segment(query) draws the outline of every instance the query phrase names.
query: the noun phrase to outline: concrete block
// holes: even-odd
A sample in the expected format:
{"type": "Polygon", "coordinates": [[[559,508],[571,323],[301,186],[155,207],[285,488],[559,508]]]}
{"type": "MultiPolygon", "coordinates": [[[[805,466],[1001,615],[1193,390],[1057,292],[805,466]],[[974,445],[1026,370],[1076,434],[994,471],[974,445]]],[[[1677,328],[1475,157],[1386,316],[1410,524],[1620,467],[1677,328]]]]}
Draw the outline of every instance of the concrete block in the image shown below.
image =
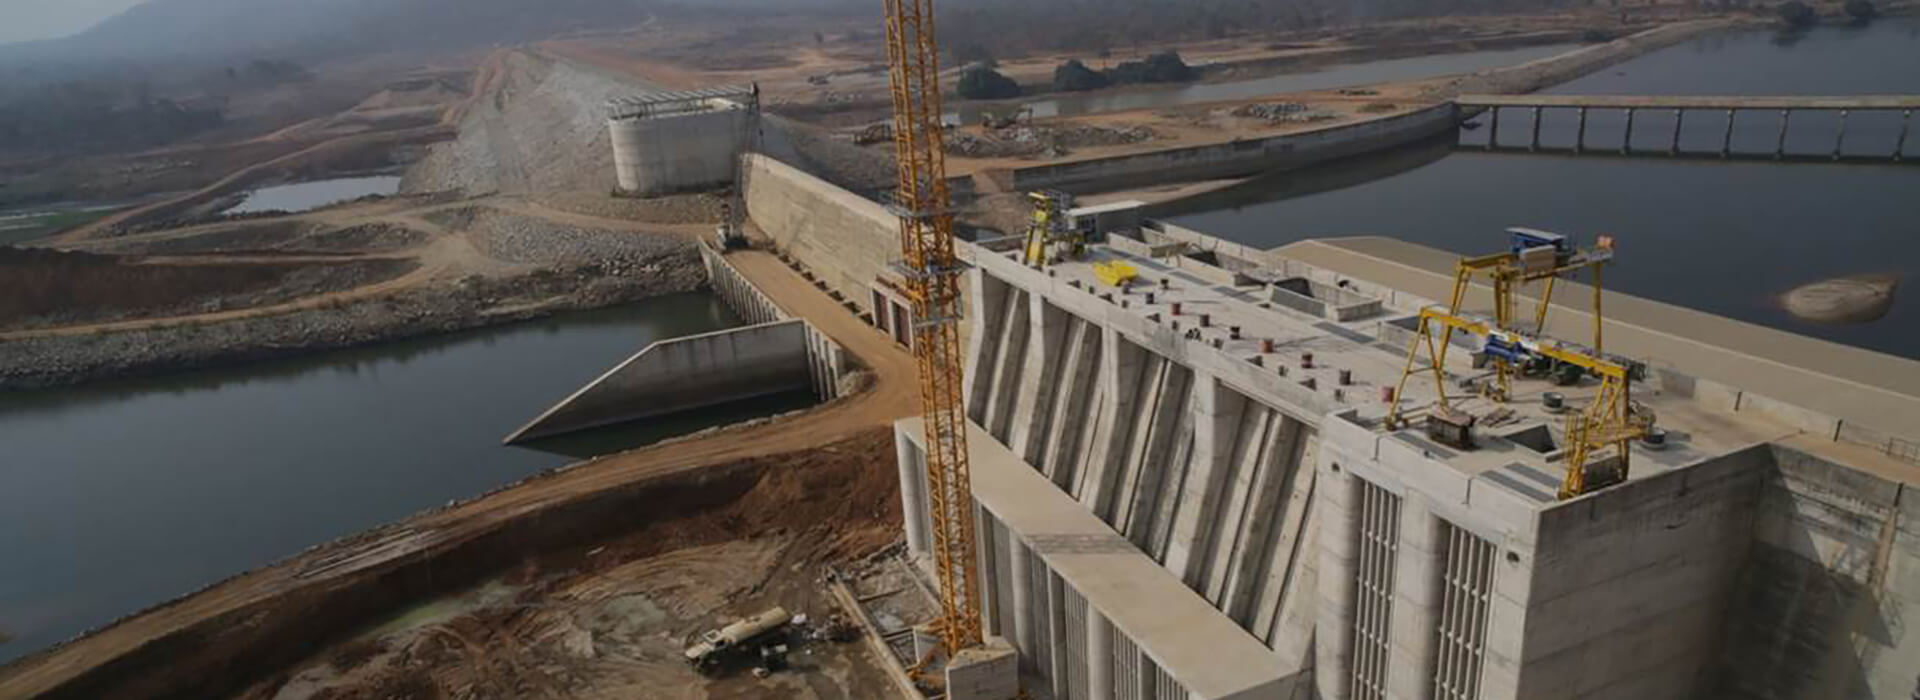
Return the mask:
{"type": "Polygon", "coordinates": [[[1504,532],[1531,534],[1537,532],[1538,502],[1529,497],[1518,494],[1498,484],[1485,479],[1472,479],[1470,483],[1468,501],[1474,518],[1488,527],[1504,532]]]}
{"type": "Polygon", "coordinates": [[[1745,392],[1741,397],[1739,411],[1744,412],[1756,412],[1826,439],[1835,439],[1839,431],[1839,419],[1829,415],[1750,392],[1745,392]]]}
{"type": "Polygon", "coordinates": [[[951,700],[1013,700],[1021,695],[1019,680],[1017,652],[1003,640],[991,639],[985,645],[960,651],[947,663],[947,697],[951,700]]]}
{"type": "Polygon", "coordinates": [[[1730,412],[1738,410],[1741,400],[1741,391],[1733,387],[1706,379],[1695,379],[1693,386],[1693,397],[1696,402],[1710,410],[1730,412]]]}

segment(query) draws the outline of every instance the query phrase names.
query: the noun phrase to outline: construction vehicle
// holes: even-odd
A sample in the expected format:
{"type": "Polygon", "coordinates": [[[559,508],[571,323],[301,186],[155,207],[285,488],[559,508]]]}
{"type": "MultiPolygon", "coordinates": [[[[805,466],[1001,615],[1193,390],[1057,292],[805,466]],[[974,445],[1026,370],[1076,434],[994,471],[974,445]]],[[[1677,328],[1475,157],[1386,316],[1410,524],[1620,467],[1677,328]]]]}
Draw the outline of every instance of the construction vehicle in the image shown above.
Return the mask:
{"type": "MultiPolygon", "coordinates": [[[[983,643],[974,516],[962,374],[965,363],[959,338],[963,266],[956,252],[951,195],[946,175],[939,63],[932,0],[884,0],[898,183],[891,207],[899,220],[902,260],[897,269],[904,280],[916,321],[913,330],[925,432],[925,461],[932,560],[938,584],[940,612],[932,630],[940,641],[937,651],[949,658],[983,643]]],[[[926,658],[915,667],[920,676],[934,659],[926,658]]]]}
{"type": "Polygon", "coordinates": [[[1058,260],[1080,258],[1085,252],[1085,241],[1071,214],[1075,198],[1070,194],[1057,191],[1041,191],[1028,193],[1033,209],[1025,246],[1025,260],[1028,265],[1041,269],[1058,260]]]}
{"type": "Polygon", "coordinates": [[[1615,257],[1613,239],[1603,236],[1595,248],[1581,251],[1564,235],[1530,229],[1511,228],[1509,249],[1503,253],[1463,259],[1456,266],[1455,282],[1448,310],[1423,309],[1385,425],[1391,431],[1405,426],[1402,403],[1408,378],[1423,372],[1431,373],[1437,396],[1435,407],[1426,414],[1425,431],[1434,441],[1468,450],[1474,447],[1472,432],[1478,419],[1452,406],[1447,393],[1445,359],[1455,331],[1471,334],[1479,341],[1475,357],[1495,366],[1493,381],[1481,384],[1482,394],[1499,403],[1511,399],[1511,382],[1516,373],[1551,379],[1560,386],[1572,386],[1588,375],[1599,378],[1600,388],[1586,410],[1569,415],[1566,427],[1568,469],[1559,494],[1563,500],[1625,480],[1629,472],[1630,442],[1652,430],[1654,414],[1631,400],[1632,370],[1601,355],[1603,335],[1601,268],[1615,257]],[[1593,269],[1593,346],[1588,352],[1541,341],[1557,280],[1583,269],[1593,269]],[[1466,293],[1475,279],[1484,276],[1492,283],[1495,321],[1490,324],[1460,316],[1466,293]],[[1543,283],[1531,334],[1515,328],[1518,289],[1535,280],[1543,283]],[[1424,348],[1426,364],[1420,364],[1424,348]]]}
{"type": "Polygon", "coordinates": [[[750,659],[763,664],[767,663],[768,652],[776,646],[782,646],[788,626],[794,617],[782,607],[777,606],[759,614],[738,620],[717,629],[708,630],[700,635],[697,641],[684,649],[686,662],[704,674],[712,674],[734,659],[750,659]]]}

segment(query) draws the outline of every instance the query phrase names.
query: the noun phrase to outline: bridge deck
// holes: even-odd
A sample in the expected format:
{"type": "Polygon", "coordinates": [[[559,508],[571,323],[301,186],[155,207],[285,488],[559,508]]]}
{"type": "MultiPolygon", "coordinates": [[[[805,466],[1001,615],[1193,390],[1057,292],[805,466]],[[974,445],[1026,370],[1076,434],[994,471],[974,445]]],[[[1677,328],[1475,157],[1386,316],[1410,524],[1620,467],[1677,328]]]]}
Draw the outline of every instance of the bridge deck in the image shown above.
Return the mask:
{"type": "Polygon", "coordinates": [[[1462,95],[1454,101],[1464,107],[1520,107],[1625,109],[1630,108],[1661,109],[1845,110],[1920,110],[1920,96],[1908,95],[1812,96],[1663,96],[1641,95],[1462,95]]]}

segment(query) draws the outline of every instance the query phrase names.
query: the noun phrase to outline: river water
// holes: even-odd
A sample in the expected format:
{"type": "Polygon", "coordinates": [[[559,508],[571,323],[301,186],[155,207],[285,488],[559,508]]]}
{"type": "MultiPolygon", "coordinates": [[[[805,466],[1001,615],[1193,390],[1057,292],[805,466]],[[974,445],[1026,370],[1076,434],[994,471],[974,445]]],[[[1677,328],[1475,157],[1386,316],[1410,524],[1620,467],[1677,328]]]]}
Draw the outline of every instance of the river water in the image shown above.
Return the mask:
{"type": "Polygon", "coordinates": [[[390,195],[398,192],[402,178],[396,175],[343,178],[304,182],[260,188],[247,193],[242,202],[226,210],[223,214],[241,214],[274,211],[301,212],[332,204],[349,201],[371,195],[390,195]]]}
{"type": "MultiPolygon", "coordinates": [[[[1558,155],[1481,151],[1488,128],[1461,132],[1458,146],[1450,139],[1304,172],[1271,176],[1237,189],[1190,202],[1171,218],[1178,224],[1263,248],[1319,237],[1382,235],[1465,254],[1500,250],[1508,226],[1527,226],[1573,234],[1589,242],[1600,232],[1617,236],[1621,255],[1605,278],[1612,289],[1799,333],[1920,359],[1920,166],[1720,160],[1716,157],[1668,158],[1674,117],[1643,111],[1636,120],[1634,149],[1648,155],[1558,155]],[[1906,277],[1891,313],[1876,323],[1826,326],[1794,319],[1776,306],[1778,293],[1831,276],[1890,272],[1906,277]]],[[[1764,31],[1715,35],[1672,46],[1550,90],[1562,94],[1920,94],[1920,19],[1894,17],[1865,28],[1822,28],[1788,41],[1764,31]]],[[[1887,155],[1897,139],[1898,114],[1853,114],[1845,143],[1849,155],[1887,155]]],[[[1831,153],[1839,115],[1807,114],[1792,119],[1788,150],[1804,154],[1831,153]]],[[[1736,123],[1735,150],[1770,154],[1778,137],[1778,113],[1743,114],[1736,123]]],[[[1698,112],[1684,122],[1682,149],[1718,153],[1726,114],[1698,112]]],[[[1618,152],[1624,115],[1594,111],[1590,117],[1588,148],[1618,152]]],[[[1576,117],[1569,111],[1542,118],[1543,146],[1573,145],[1576,117]]],[[[1532,127],[1525,111],[1507,110],[1499,127],[1502,147],[1525,146],[1532,127]]],[[[1908,142],[1909,161],[1920,160],[1920,137],[1908,142]]]]}
{"type": "Polygon", "coordinates": [[[576,313],[508,326],[249,366],[43,392],[0,395],[0,628],[13,640],[0,646],[0,660],[17,657],[128,613],[333,539],[515,481],[547,468],[715,425],[804,407],[810,396],[783,397],[670,421],[652,421],[519,448],[501,447],[500,438],[653,340],[738,326],[740,322],[709,294],[681,294],[608,310],[576,313]]]}

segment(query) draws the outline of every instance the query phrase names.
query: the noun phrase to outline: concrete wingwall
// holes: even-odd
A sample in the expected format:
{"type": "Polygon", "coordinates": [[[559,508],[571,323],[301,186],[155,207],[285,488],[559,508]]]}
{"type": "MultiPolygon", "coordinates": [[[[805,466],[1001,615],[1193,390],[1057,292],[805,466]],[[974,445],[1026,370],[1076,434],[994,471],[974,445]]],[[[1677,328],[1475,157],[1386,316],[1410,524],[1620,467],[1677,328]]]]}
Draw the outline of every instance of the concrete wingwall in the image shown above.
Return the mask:
{"type": "Polygon", "coordinates": [[[655,342],[506,438],[509,444],[570,432],[799,390],[816,389],[809,328],[803,320],[789,320],[655,342]]]}
{"type": "Polygon", "coordinates": [[[1018,169],[1012,172],[1012,187],[1017,190],[1060,189],[1071,191],[1108,190],[1178,181],[1230,177],[1298,168],[1339,158],[1400,146],[1457,128],[1457,111],[1453,103],[1444,103],[1403,114],[1270,137],[1101,158],[1018,169]]]}

